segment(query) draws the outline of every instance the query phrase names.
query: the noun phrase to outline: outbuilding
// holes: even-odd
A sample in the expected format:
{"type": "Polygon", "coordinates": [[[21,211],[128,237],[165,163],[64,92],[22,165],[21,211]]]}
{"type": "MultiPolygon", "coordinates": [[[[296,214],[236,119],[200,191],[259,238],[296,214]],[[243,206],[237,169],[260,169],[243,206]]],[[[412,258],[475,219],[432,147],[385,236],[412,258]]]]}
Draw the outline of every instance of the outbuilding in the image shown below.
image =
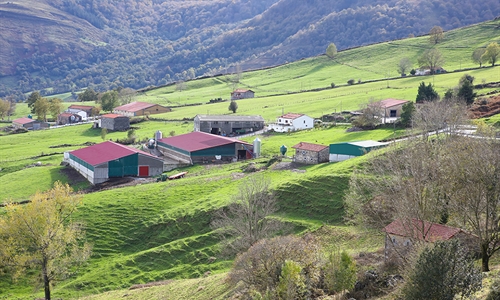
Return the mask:
{"type": "Polygon", "coordinates": [[[78,123],[82,121],[82,116],[76,113],[73,113],[66,112],[62,113],[57,116],[57,124],[60,125],[64,125],[69,124],[78,123]]]}
{"type": "Polygon", "coordinates": [[[129,117],[117,114],[106,114],[101,116],[100,125],[101,128],[106,128],[107,130],[118,131],[126,130],[130,128],[130,121],[129,117]]]}
{"type": "Polygon", "coordinates": [[[66,111],[66,112],[73,113],[77,114],[81,116],[83,120],[85,120],[89,117],[92,116],[94,110],[95,115],[99,113],[94,106],[82,105],[70,105],[66,111]]]}
{"type": "Polygon", "coordinates": [[[329,160],[329,147],[324,145],[315,144],[303,142],[301,142],[291,147],[295,149],[294,161],[298,163],[309,164],[316,164],[330,161],[329,160]]]}
{"type": "Polygon", "coordinates": [[[236,139],[215,135],[198,131],[172,137],[164,138],[157,140],[157,149],[164,155],[169,158],[179,161],[192,164],[195,163],[202,163],[228,161],[233,161],[237,159],[249,159],[253,157],[253,145],[236,139]]]}
{"type": "Polygon", "coordinates": [[[260,116],[226,115],[196,115],[194,119],[194,131],[200,131],[220,135],[244,134],[245,133],[261,130],[264,128],[265,123],[264,119],[260,116]]]}
{"type": "Polygon", "coordinates": [[[162,106],[158,104],[143,102],[138,102],[136,101],[114,108],[113,113],[122,115],[130,117],[164,113],[169,112],[172,110],[170,108],[162,106]]]}
{"type": "Polygon", "coordinates": [[[380,108],[381,112],[381,119],[382,123],[392,123],[396,121],[401,115],[403,105],[410,101],[405,100],[401,100],[389,98],[381,101],[371,103],[370,105],[376,106],[380,108]]]}
{"type": "Polygon", "coordinates": [[[146,152],[110,141],[101,143],[73,151],[64,153],[64,158],[67,163],[85,177],[90,183],[95,184],[101,183],[106,181],[113,177],[137,176],[142,177],[147,177],[159,175],[163,172],[163,160],[146,152]]]}
{"type": "Polygon", "coordinates": [[[237,100],[241,99],[254,98],[255,93],[253,92],[255,91],[244,89],[237,89],[232,92],[231,93],[231,100],[237,100]]]}
{"type": "Polygon", "coordinates": [[[38,120],[31,119],[33,118],[21,117],[23,118],[19,118],[12,121],[12,125],[17,128],[24,128],[30,130],[34,130],[45,129],[49,128],[49,124],[47,122],[43,122],[38,120]]]}
{"type": "Polygon", "coordinates": [[[329,161],[332,162],[342,161],[359,156],[361,156],[373,150],[378,149],[384,147],[390,143],[383,143],[371,140],[365,140],[367,141],[347,142],[330,144],[329,149],[329,161]]]}

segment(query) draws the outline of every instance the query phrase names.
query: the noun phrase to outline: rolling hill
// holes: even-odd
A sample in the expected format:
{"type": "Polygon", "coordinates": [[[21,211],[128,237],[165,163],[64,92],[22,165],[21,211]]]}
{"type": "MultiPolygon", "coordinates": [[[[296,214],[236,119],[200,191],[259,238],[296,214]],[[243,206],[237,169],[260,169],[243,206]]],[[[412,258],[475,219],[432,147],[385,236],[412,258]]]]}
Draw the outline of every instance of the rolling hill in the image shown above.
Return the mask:
{"type": "Polygon", "coordinates": [[[75,91],[90,86],[100,90],[122,87],[142,88],[200,76],[234,71],[236,65],[249,69],[280,64],[323,53],[329,43],[334,42],[340,50],[385,41],[426,34],[436,24],[447,30],[488,20],[500,15],[500,5],[497,1],[487,0],[478,5],[471,0],[411,1],[377,1],[279,0],[155,1],[137,1],[41,0],[34,5],[27,0],[0,3],[0,41],[4,50],[0,55],[4,63],[0,66],[0,97],[14,95],[19,99],[25,99],[23,93],[40,89],[45,94],[75,91]]]}

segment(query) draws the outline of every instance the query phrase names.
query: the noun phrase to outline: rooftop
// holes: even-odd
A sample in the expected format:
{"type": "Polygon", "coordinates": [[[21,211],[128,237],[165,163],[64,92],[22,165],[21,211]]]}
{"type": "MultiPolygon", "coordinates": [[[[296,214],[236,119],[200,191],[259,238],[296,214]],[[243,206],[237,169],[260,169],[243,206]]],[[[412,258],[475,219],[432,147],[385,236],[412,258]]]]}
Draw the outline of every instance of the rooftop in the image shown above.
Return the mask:
{"type": "Polygon", "coordinates": [[[319,152],[327,148],[328,148],[328,146],[316,144],[308,143],[304,142],[300,142],[300,143],[293,146],[291,147],[298,150],[305,150],[310,151],[319,152]]]}
{"type": "Polygon", "coordinates": [[[378,105],[383,108],[388,108],[399,105],[404,104],[410,102],[406,100],[401,100],[389,98],[387,99],[372,103],[372,104],[377,105],[378,105]]]}
{"type": "Polygon", "coordinates": [[[286,114],[285,114],[279,117],[279,118],[290,119],[294,119],[298,118],[302,116],[304,116],[304,114],[288,113],[286,114]]]}
{"type": "Polygon", "coordinates": [[[347,142],[349,144],[361,147],[367,148],[383,146],[390,144],[388,143],[383,143],[371,140],[366,140],[364,141],[347,142]]]}
{"type": "Polygon", "coordinates": [[[264,120],[262,116],[257,115],[253,116],[243,115],[199,115],[195,116],[197,117],[202,121],[253,121],[264,122],[264,120]]]}
{"type": "Polygon", "coordinates": [[[113,118],[111,119],[118,118],[122,117],[129,118],[123,115],[110,113],[108,114],[102,115],[101,118],[113,118]]]}
{"type": "Polygon", "coordinates": [[[408,220],[408,222],[404,222],[400,219],[397,219],[385,227],[383,231],[387,233],[396,235],[415,238],[419,240],[424,240],[430,242],[434,242],[438,240],[448,240],[453,237],[458,233],[463,231],[462,229],[425,221],[414,219],[408,220]]]}
{"type": "Polygon", "coordinates": [[[75,156],[79,158],[93,166],[101,164],[110,161],[119,159],[133,154],[138,153],[152,157],[156,157],[146,152],[134,148],[128,147],[111,141],[107,141],[102,143],[97,144],[77,150],[71,151],[70,153],[75,156]]]}
{"type": "Polygon", "coordinates": [[[67,108],[76,109],[85,110],[89,110],[93,108],[94,108],[94,106],[78,105],[71,105],[67,108]]]}
{"type": "Polygon", "coordinates": [[[19,118],[12,121],[13,123],[22,124],[22,125],[30,123],[37,121],[35,120],[30,118],[24,117],[20,118],[19,118]]]}
{"type": "Polygon", "coordinates": [[[239,140],[221,136],[198,131],[171,137],[159,139],[158,142],[172,146],[189,152],[192,152],[210,148],[234,143],[238,143],[247,145],[251,145],[250,144],[239,140]]]}
{"type": "Polygon", "coordinates": [[[233,93],[244,93],[249,91],[253,92],[252,90],[244,89],[237,89],[232,92],[233,93]]]}
{"type": "Polygon", "coordinates": [[[153,106],[158,105],[158,104],[143,102],[133,102],[114,108],[114,111],[120,111],[135,112],[152,107],[153,106]]]}

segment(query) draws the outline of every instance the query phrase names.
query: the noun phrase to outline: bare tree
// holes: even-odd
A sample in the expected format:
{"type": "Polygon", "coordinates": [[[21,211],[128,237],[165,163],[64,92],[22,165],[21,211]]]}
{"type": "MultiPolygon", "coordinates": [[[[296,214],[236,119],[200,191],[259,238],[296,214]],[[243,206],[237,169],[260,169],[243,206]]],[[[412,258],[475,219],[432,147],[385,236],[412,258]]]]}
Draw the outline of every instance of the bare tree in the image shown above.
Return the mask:
{"type": "Polygon", "coordinates": [[[270,181],[261,176],[257,175],[248,178],[242,182],[239,188],[239,193],[232,197],[232,201],[227,207],[220,210],[216,213],[211,224],[212,228],[216,229],[223,243],[225,249],[227,254],[246,250],[258,240],[272,236],[284,228],[284,224],[270,216],[277,211],[277,200],[274,194],[270,189],[270,181]]]}
{"type": "Polygon", "coordinates": [[[436,44],[440,42],[440,41],[444,39],[444,34],[443,29],[439,26],[435,26],[430,30],[429,35],[430,41],[432,44],[436,44]]]}
{"type": "Polygon", "coordinates": [[[426,67],[430,68],[431,74],[434,74],[436,71],[436,69],[444,64],[444,59],[440,51],[434,48],[425,51],[422,55],[418,60],[419,65],[422,69],[422,67],[426,67]]]}
{"type": "Polygon", "coordinates": [[[409,58],[405,57],[399,61],[397,68],[398,73],[402,75],[400,76],[404,76],[408,70],[409,70],[412,68],[413,64],[410,60],[409,58]]]}
{"type": "Polygon", "coordinates": [[[365,107],[360,110],[361,114],[353,119],[352,124],[355,126],[363,128],[369,128],[373,129],[382,122],[384,114],[384,110],[379,102],[375,102],[371,98],[370,101],[365,107]]]}
{"type": "Polygon", "coordinates": [[[133,101],[137,94],[135,90],[130,88],[123,88],[119,90],[118,94],[119,100],[122,105],[130,103],[133,101]]]}
{"type": "Polygon", "coordinates": [[[485,59],[483,56],[486,51],[486,49],[484,48],[478,48],[476,49],[475,49],[472,55],[472,58],[473,62],[478,63],[481,68],[483,63],[484,63],[485,59]]]}

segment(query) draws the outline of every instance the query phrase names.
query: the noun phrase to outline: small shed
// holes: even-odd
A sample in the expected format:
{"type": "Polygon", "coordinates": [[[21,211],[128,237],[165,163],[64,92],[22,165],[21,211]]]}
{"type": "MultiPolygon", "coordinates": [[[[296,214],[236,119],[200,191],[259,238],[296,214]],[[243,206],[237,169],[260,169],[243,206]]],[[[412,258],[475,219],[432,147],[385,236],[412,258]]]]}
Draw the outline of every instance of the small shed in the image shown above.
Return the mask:
{"type": "Polygon", "coordinates": [[[405,256],[416,242],[428,242],[432,243],[438,241],[445,240],[449,240],[453,238],[458,238],[463,245],[467,247],[469,251],[475,252],[479,251],[478,246],[478,237],[459,228],[453,227],[412,218],[407,220],[401,219],[397,219],[386,226],[383,230],[386,234],[385,241],[385,257],[387,258],[396,253],[405,256]]]}
{"type": "Polygon", "coordinates": [[[317,164],[329,161],[329,147],[324,145],[315,144],[303,142],[301,142],[291,147],[295,149],[294,161],[298,163],[311,164],[317,164]]]}
{"type": "Polygon", "coordinates": [[[237,100],[241,99],[254,98],[255,93],[253,92],[255,91],[244,89],[237,89],[232,92],[231,93],[231,100],[237,100]]]}
{"type": "Polygon", "coordinates": [[[329,149],[329,161],[332,162],[342,161],[359,156],[361,156],[373,150],[378,149],[384,147],[390,143],[383,143],[375,141],[369,140],[365,141],[349,142],[330,144],[329,149]]]}
{"type": "Polygon", "coordinates": [[[25,117],[21,117],[23,118],[19,118],[12,121],[12,125],[17,128],[24,128],[30,130],[34,130],[45,129],[49,128],[50,125],[46,122],[41,121],[25,117]]]}
{"type": "Polygon", "coordinates": [[[119,131],[126,130],[130,128],[130,121],[129,117],[117,114],[106,114],[101,116],[100,124],[101,128],[105,128],[108,130],[115,131],[119,131]]]}
{"type": "Polygon", "coordinates": [[[78,123],[82,121],[82,116],[77,113],[73,113],[65,112],[66,113],[62,113],[57,116],[57,124],[60,125],[64,125],[69,124],[78,123]]]}
{"type": "Polygon", "coordinates": [[[159,175],[163,172],[163,160],[146,152],[109,141],[108,141],[73,151],[64,153],[64,158],[67,163],[85,177],[90,183],[95,184],[101,183],[106,181],[113,177],[137,176],[142,177],[147,177],[159,175]]]}
{"type": "Polygon", "coordinates": [[[405,100],[401,100],[389,98],[390,99],[387,99],[372,103],[371,105],[377,106],[381,108],[382,112],[382,116],[383,123],[388,123],[393,122],[398,118],[401,116],[402,109],[403,105],[409,102],[410,101],[405,100]]]}
{"type": "Polygon", "coordinates": [[[135,101],[137,102],[133,102],[120,106],[116,107],[113,111],[113,113],[122,115],[130,117],[164,113],[172,111],[170,108],[162,106],[158,104],[143,102],[139,102],[135,101]]]}
{"type": "Polygon", "coordinates": [[[253,157],[253,145],[236,139],[220,136],[198,131],[172,137],[164,138],[157,140],[157,149],[166,157],[179,161],[192,164],[195,163],[201,163],[229,161],[233,161],[239,159],[249,159],[253,157]]]}
{"type": "Polygon", "coordinates": [[[262,130],[265,124],[263,117],[259,116],[227,115],[196,115],[194,119],[194,131],[201,131],[203,132],[221,135],[242,134],[262,130]]]}

